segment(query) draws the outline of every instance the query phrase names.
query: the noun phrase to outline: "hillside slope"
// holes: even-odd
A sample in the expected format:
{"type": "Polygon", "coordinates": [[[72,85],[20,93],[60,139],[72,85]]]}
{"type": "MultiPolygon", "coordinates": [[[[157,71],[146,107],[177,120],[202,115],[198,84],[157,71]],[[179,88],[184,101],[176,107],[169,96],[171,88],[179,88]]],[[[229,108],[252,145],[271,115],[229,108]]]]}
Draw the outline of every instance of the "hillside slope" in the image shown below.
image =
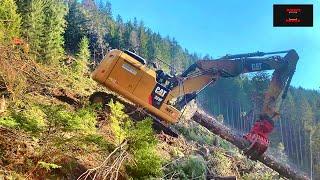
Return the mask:
{"type": "Polygon", "coordinates": [[[88,96],[91,92],[104,90],[94,82],[86,75],[80,75],[69,72],[70,65],[64,65],[60,67],[43,66],[25,57],[26,55],[21,48],[1,48],[1,82],[4,86],[1,90],[6,103],[5,112],[0,115],[1,160],[0,164],[2,168],[2,177],[22,179],[26,178],[31,179],[56,178],[76,179],[83,174],[81,179],[85,179],[85,173],[90,172],[89,179],[96,173],[100,176],[124,179],[133,178],[149,178],[153,177],[168,179],[172,178],[187,179],[198,177],[235,176],[241,178],[276,177],[276,174],[261,164],[249,161],[229,144],[211,134],[203,128],[192,122],[183,121],[175,127],[183,134],[178,138],[174,138],[162,133],[154,134],[149,120],[140,121],[136,123],[125,114],[125,107],[116,102],[111,102],[105,107],[93,107],[88,104],[88,96]]]}

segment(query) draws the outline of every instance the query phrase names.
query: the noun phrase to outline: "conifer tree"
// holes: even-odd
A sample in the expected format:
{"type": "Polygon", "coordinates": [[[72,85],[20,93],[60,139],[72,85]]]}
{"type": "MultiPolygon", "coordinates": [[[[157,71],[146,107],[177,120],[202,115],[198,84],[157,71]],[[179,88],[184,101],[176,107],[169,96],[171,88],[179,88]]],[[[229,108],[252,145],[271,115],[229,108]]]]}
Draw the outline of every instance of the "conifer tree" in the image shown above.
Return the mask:
{"type": "Polygon", "coordinates": [[[117,26],[116,28],[116,32],[117,32],[114,37],[115,41],[115,47],[113,48],[117,48],[120,49],[124,47],[124,40],[123,36],[124,32],[124,26],[123,21],[120,15],[118,15],[116,19],[117,26]]]}
{"type": "Polygon", "coordinates": [[[69,10],[65,19],[66,19],[67,26],[64,34],[65,46],[66,50],[72,53],[74,53],[77,51],[77,47],[74,45],[80,43],[81,39],[86,33],[86,31],[85,22],[88,21],[84,13],[83,9],[76,0],[70,0],[68,4],[68,10],[69,10]]]}
{"type": "Polygon", "coordinates": [[[147,52],[147,39],[148,39],[145,31],[145,27],[143,23],[144,22],[140,22],[139,28],[138,31],[138,36],[140,41],[139,45],[140,43],[140,46],[138,50],[139,54],[144,57],[146,57],[147,53],[146,50],[147,52]]]}
{"type": "Polygon", "coordinates": [[[89,39],[87,37],[83,37],[80,42],[79,45],[79,50],[77,54],[77,59],[73,66],[74,71],[75,71],[77,74],[82,75],[88,71],[88,63],[90,56],[89,43],[89,39]]]}
{"type": "Polygon", "coordinates": [[[42,49],[44,50],[42,55],[42,59],[45,63],[52,64],[57,64],[62,57],[64,53],[63,44],[64,46],[64,40],[63,35],[65,30],[66,22],[64,18],[67,12],[67,9],[63,1],[64,0],[47,0],[46,5],[44,9],[45,18],[44,29],[44,35],[42,49]]]}
{"type": "Polygon", "coordinates": [[[18,37],[19,37],[20,33],[21,18],[19,14],[17,12],[17,6],[14,0],[1,0],[0,3],[0,42],[10,42],[13,38],[18,37]]]}
{"type": "Polygon", "coordinates": [[[17,1],[19,11],[22,16],[22,35],[27,41],[30,47],[31,52],[30,53],[33,57],[33,58],[37,59],[41,57],[43,40],[44,30],[44,23],[45,19],[44,10],[45,4],[44,0],[21,0],[17,1]]]}

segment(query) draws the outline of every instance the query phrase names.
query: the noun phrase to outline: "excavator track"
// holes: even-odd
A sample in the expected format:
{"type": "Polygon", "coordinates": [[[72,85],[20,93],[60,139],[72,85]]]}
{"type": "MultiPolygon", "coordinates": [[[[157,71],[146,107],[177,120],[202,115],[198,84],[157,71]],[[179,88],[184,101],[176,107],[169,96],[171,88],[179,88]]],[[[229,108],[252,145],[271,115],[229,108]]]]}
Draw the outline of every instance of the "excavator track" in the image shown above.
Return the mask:
{"type": "Polygon", "coordinates": [[[173,137],[178,137],[179,133],[174,128],[167,124],[162,120],[146,110],[146,109],[140,107],[131,102],[130,102],[126,99],[112,93],[102,92],[94,92],[89,98],[90,103],[94,104],[95,103],[100,103],[105,107],[105,111],[110,112],[110,110],[107,105],[111,100],[119,102],[125,106],[124,111],[131,118],[136,121],[142,120],[148,117],[152,118],[153,122],[153,127],[156,132],[160,133],[161,131],[168,135],[172,136],[173,137]]]}

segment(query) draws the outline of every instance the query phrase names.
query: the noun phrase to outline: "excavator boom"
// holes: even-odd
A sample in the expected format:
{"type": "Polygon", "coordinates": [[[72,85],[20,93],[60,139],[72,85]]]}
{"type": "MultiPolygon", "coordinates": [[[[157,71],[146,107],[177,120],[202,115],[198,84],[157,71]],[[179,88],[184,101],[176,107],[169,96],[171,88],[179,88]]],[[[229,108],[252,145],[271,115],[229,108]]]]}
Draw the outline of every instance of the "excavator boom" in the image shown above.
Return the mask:
{"type": "Polygon", "coordinates": [[[235,77],[245,73],[256,72],[268,70],[277,70],[285,76],[289,78],[293,75],[296,65],[298,58],[298,56],[295,50],[283,51],[269,53],[265,53],[261,52],[244,54],[236,55],[227,55],[223,57],[216,60],[200,60],[191,66],[177,78],[183,79],[183,85],[181,83],[172,89],[175,98],[179,93],[173,91],[180,91],[181,85],[188,86],[185,90],[186,93],[190,93],[194,91],[198,90],[208,82],[210,82],[210,78],[215,79],[218,77],[222,77],[226,78],[231,77],[235,77]],[[271,54],[275,53],[286,53],[286,57],[276,56],[271,56],[262,58],[252,57],[255,55],[259,56],[271,54]],[[290,71],[291,76],[286,73],[285,71],[290,71]],[[199,83],[196,83],[190,81],[195,81],[199,83]],[[229,59],[234,58],[236,59],[229,59]]]}
{"type": "Polygon", "coordinates": [[[221,78],[227,78],[239,76],[241,74],[269,70],[274,70],[270,84],[265,94],[262,107],[258,121],[254,124],[250,132],[244,136],[249,141],[253,143],[245,152],[248,156],[257,157],[265,152],[269,144],[268,138],[274,127],[274,121],[279,115],[278,105],[280,102],[286,95],[299,58],[295,50],[290,50],[288,51],[283,51],[267,53],[260,52],[235,55],[228,55],[216,60],[201,60],[192,65],[184,72],[176,78],[177,83],[172,89],[168,97],[168,100],[181,97],[175,106],[179,109],[182,109],[185,105],[195,98],[196,98],[197,94],[209,84],[221,78]],[[286,53],[284,57],[275,54],[281,54],[286,53]],[[272,55],[273,56],[263,57],[260,56],[272,55]],[[279,97],[282,93],[282,98],[279,97]]]}

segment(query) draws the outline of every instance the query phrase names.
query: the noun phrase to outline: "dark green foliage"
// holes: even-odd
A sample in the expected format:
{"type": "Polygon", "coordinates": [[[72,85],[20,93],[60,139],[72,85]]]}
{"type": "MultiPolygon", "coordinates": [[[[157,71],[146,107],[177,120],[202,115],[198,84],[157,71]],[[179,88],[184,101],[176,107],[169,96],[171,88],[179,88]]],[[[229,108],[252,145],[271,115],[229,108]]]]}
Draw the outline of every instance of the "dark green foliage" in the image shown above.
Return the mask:
{"type": "Polygon", "coordinates": [[[152,125],[153,123],[151,118],[147,118],[147,119],[137,122],[128,132],[127,131],[129,139],[128,137],[129,144],[131,144],[131,147],[134,151],[136,149],[140,149],[143,147],[148,147],[146,146],[154,147],[157,143],[157,141],[154,135],[153,128],[152,130],[152,125]]]}
{"type": "Polygon", "coordinates": [[[85,34],[86,27],[85,29],[84,24],[87,20],[87,18],[84,11],[80,6],[77,0],[70,0],[68,3],[68,12],[65,19],[66,19],[67,27],[66,27],[64,35],[65,45],[66,50],[72,53],[76,53],[78,49],[75,45],[75,44],[79,44],[81,40],[85,35],[86,33],[85,34]]]}
{"type": "Polygon", "coordinates": [[[37,106],[33,106],[29,108],[22,111],[13,113],[12,117],[19,125],[19,127],[27,131],[34,133],[38,133],[42,131],[46,125],[46,121],[45,118],[46,114],[37,106]]]}
{"type": "Polygon", "coordinates": [[[138,149],[134,150],[133,154],[134,160],[133,164],[129,163],[128,164],[126,169],[128,174],[132,177],[136,179],[142,179],[154,177],[161,177],[162,173],[161,167],[163,162],[157,153],[156,153],[154,148],[150,147],[143,147],[138,149]]]}
{"type": "Polygon", "coordinates": [[[188,179],[199,178],[199,179],[203,179],[205,178],[206,166],[204,159],[200,156],[192,156],[188,158],[188,160],[181,164],[181,170],[186,174],[188,179]]]}
{"type": "MultiPolygon", "coordinates": [[[[151,61],[153,61],[157,57],[165,61],[166,63],[171,64],[180,71],[185,68],[191,63],[198,59],[198,55],[191,55],[179,45],[176,40],[162,37],[158,34],[151,31],[151,30],[144,26],[143,22],[138,22],[136,19],[132,22],[123,22],[123,21],[120,15],[115,18],[111,16],[111,6],[109,2],[104,3],[99,1],[97,6],[93,1],[85,1],[82,3],[73,0],[68,2],[69,11],[66,17],[68,26],[64,35],[67,50],[72,53],[77,52],[73,44],[78,44],[83,36],[88,36],[90,43],[90,47],[92,58],[95,62],[100,61],[109,49],[115,48],[120,49],[131,49],[135,50],[143,57],[151,61]]],[[[167,66],[163,66],[162,68],[168,71],[170,70],[167,66]]]]}
{"type": "Polygon", "coordinates": [[[43,106],[43,112],[46,114],[49,127],[53,127],[57,130],[68,131],[79,131],[89,133],[95,132],[95,127],[96,121],[95,114],[91,108],[82,109],[78,110],[75,112],[69,111],[63,106],[43,106]]]}

